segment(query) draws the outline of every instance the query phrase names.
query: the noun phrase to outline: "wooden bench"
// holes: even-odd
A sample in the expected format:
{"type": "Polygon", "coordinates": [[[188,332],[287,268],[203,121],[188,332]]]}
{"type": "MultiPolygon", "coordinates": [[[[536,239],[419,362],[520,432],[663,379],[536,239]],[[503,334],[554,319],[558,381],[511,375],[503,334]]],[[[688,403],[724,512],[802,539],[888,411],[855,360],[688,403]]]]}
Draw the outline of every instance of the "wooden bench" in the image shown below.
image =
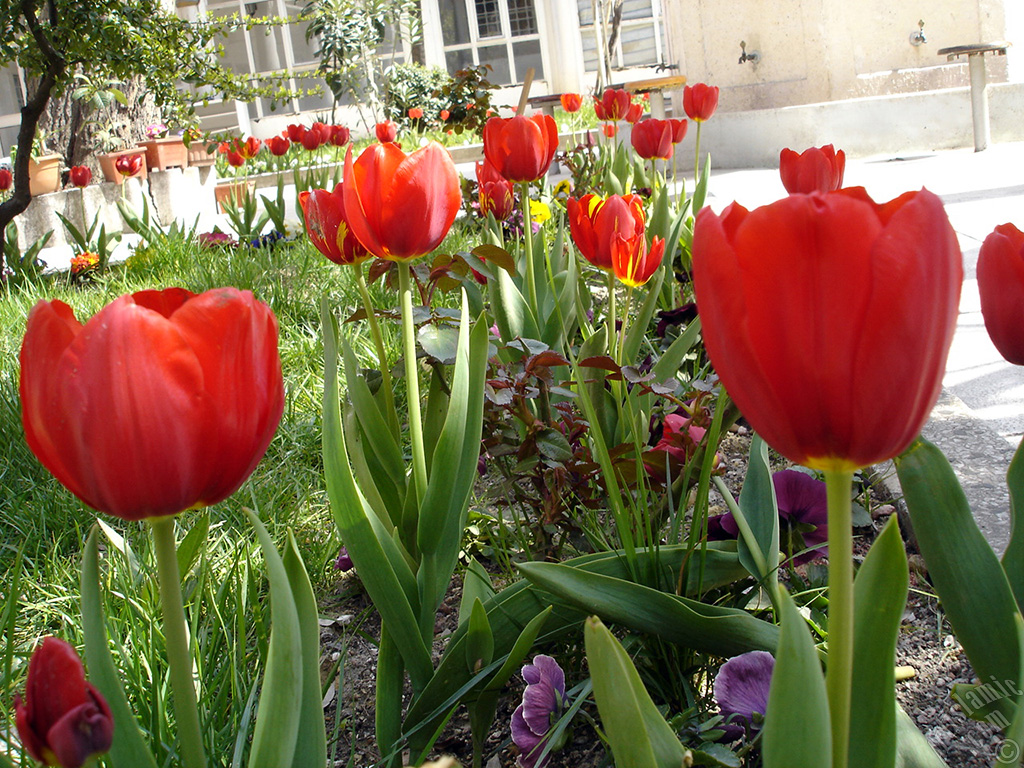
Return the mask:
{"type": "Polygon", "coordinates": [[[664,119],[666,115],[664,96],[664,91],[671,91],[680,89],[686,84],[687,80],[685,76],[677,75],[653,78],[625,83],[622,87],[630,93],[650,93],[650,108],[651,116],[658,119],[664,119]]]}
{"type": "Polygon", "coordinates": [[[529,97],[526,102],[528,106],[541,112],[549,116],[554,117],[554,108],[560,105],[562,93],[557,93],[553,94],[549,94],[533,96],[529,97]]]}

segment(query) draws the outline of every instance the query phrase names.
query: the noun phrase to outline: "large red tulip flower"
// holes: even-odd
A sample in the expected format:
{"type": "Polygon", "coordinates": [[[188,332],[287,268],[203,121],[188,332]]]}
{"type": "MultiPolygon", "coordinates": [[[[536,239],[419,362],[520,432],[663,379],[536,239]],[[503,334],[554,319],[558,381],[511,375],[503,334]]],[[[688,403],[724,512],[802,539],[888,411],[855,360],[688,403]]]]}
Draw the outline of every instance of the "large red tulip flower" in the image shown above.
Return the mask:
{"type": "Polygon", "coordinates": [[[491,117],[485,125],[483,133],[484,156],[502,176],[512,182],[531,182],[541,178],[547,173],[558,146],[558,131],[553,117],[538,113],[530,117],[516,116],[509,118],[491,117]]]}
{"type": "Polygon", "coordinates": [[[115,169],[118,173],[125,177],[131,177],[140,173],[143,167],[144,159],[144,154],[133,154],[121,155],[116,158],[114,163],[115,169]]]}
{"type": "Polygon", "coordinates": [[[345,214],[343,186],[340,182],[331,193],[323,188],[300,192],[299,201],[304,215],[306,230],[313,244],[331,261],[341,265],[358,264],[372,256],[354,235],[349,226],[345,214]]]}
{"type": "Polygon", "coordinates": [[[275,136],[270,138],[266,141],[266,145],[271,154],[278,157],[287,154],[291,145],[291,141],[285,136],[275,136]]]}
{"type": "Polygon", "coordinates": [[[582,96],[577,93],[563,93],[560,97],[561,107],[568,113],[575,113],[582,107],[582,96]]]}
{"type": "Polygon", "coordinates": [[[672,121],[650,118],[636,123],[633,127],[631,133],[631,142],[634,149],[641,158],[648,159],[658,158],[665,159],[671,158],[673,154],[674,132],[672,121]]]}
{"type": "Polygon", "coordinates": [[[92,508],[129,520],[169,515],[218,502],[232,494],[251,473],[267,449],[282,414],[284,400],[276,318],[268,307],[248,292],[226,287],[195,295],[178,287],[160,291],[144,291],[116,299],[82,325],[68,305],[58,300],[38,302],[30,312],[20,356],[23,423],[29,448],[58,480],[92,508]]]}
{"type": "Polygon", "coordinates": [[[346,157],[343,187],[345,213],[352,231],[367,250],[379,257],[399,261],[417,258],[433,251],[446,236],[460,208],[462,199],[458,173],[448,151],[435,141],[408,155],[394,142],[384,142],[370,145],[353,161],[351,148],[346,157]]]}
{"type": "Polygon", "coordinates": [[[86,678],[81,660],[72,646],[63,640],[51,636],[45,638],[33,653],[29,663],[25,699],[14,697],[16,727],[25,749],[33,759],[46,765],[67,768],[79,768],[110,749],[113,740],[114,724],[111,712],[103,696],[86,678]]]}
{"type": "Polygon", "coordinates": [[[799,153],[787,148],[782,150],[780,156],[780,175],[784,186],[789,193],[807,194],[814,191],[829,192],[841,188],[845,169],[845,153],[841,150],[836,151],[832,144],[818,148],[813,147],[799,153]]]}
{"type": "Polygon", "coordinates": [[[689,118],[697,122],[706,121],[712,117],[717,108],[719,99],[719,86],[710,86],[704,83],[698,83],[684,88],[683,101],[684,111],[689,118]]]}
{"type": "Polygon", "coordinates": [[[984,323],[992,342],[1003,357],[1013,364],[1024,365],[1024,234],[1012,224],[1002,224],[987,236],[982,245],[977,263],[977,275],[984,323]]]}
{"type": "Polygon", "coordinates": [[[751,212],[734,203],[718,215],[707,207],[697,215],[693,245],[693,279],[707,352],[725,388],[754,429],[776,450],[794,462],[817,469],[846,472],[891,458],[906,448],[918,434],[937,398],[956,321],[963,272],[957,239],[938,197],[926,190],[908,193],[886,204],[875,204],[860,187],[826,194],[793,195],[751,212]]]}

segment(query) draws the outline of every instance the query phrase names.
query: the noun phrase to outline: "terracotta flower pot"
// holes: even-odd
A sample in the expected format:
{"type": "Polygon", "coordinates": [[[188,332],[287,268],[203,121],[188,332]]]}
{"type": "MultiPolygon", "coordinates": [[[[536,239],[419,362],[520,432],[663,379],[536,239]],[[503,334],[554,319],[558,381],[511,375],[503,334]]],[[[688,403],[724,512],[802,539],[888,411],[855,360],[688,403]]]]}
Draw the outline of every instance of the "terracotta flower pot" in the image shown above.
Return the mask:
{"type": "Polygon", "coordinates": [[[146,154],[146,163],[149,170],[162,171],[172,167],[185,168],[188,164],[188,150],[180,137],[167,137],[139,142],[139,146],[145,148],[146,154]]]}
{"type": "Polygon", "coordinates": [[[61,155],[46,155],[36,158],[29,158],[30,191],[32,196],[36,196],[56,192],[60,189],[60,173],[61,155]]]}
{"type": "MultiPolygon", "coordinates": [[[[115,164],[116,160],[123,155],[131,155],[135,154],[142,155],[145,161],[146,148],[138,146],[135,147],[106,154],[101,154],[97,156],[106,181],[115,183],[119,185],[122,184],[125,177],[116,171],[115,164]]],[[[147,179],[147,167],[144,161],[139,172],[132,176],[141,180],[147,179]]]]}
{"type": "Polygon", "coordinates": [[[225,212],[225,205],[230,205],[234,207],[240,207],[242,204],[246,195],[251,196],[255,193],[255,180],[238,180],[219,184],[213,188],[218,207],[221,212],[225,212]]]}
{"type": "Polygon", "coordinates": [[[215,163],[215,155],[207,151],[208,143],[205,141],[196,139],[190,145],[187,151],[188,165],[192,167],[199,167],[210,166],[215,163]]]}

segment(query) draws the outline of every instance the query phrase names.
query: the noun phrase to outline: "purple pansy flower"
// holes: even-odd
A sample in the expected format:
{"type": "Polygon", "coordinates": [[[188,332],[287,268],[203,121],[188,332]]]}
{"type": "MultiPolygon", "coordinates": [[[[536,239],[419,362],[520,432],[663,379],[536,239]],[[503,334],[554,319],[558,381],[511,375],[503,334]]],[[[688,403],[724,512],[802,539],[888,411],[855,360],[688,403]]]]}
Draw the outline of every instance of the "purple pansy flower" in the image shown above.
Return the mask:
{"type": "MultiPolygon", "coordinates": [[[[773,479],[780,521],[780,548],[788,554],[801,553],[793,557],[793,564],[799,565],[819,557],[828,557],[827,497],[825,483],[799,470],[784,470],[773,474],[773,479]]],[[[731,512],[708,519],[708,540],[734,539],[738,537],[738,528],[731,512]]]]}
{"type": "Polygon", "coordinates": [[[522,667],[522,674],[527,683],[522,702],[514,712],[511,721],[512,739],[521,752],[518,763],[521,768],[542,768],[548,763],[548,757],[538,762],[552,725],[563,713],[565,701],[565,680],[563,671],[554,659],[540,653],[534,659],[533,663],[522,667]]]}
{"type": "Polygon", "coordinates": [[[752,651],[729,659],[720,669],[715,679],[714,694],[725,722],[720,726],[725,732],[725,739],[732,742],[743,736],[747,730],[758,730],[767,707],[770,683],[775,661],[770,653],[763,651],[752,651]]]}

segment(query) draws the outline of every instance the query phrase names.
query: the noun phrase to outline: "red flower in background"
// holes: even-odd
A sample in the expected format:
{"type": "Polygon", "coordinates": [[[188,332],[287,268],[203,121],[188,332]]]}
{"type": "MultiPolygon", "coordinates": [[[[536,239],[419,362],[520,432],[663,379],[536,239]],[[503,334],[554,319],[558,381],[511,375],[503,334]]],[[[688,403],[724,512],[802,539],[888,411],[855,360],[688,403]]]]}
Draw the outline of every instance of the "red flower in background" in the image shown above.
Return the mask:
{"type": "Polygon", "coordinates": [[[351,148],[346,157],[343,187],[345,215],[356,237],[375,256],[397,261],[417,258],[434,250],[446,236],[460,208],[462,199],[458,173],[448,151],[438,143],[432,142],[408,155],[394,142],[372,144],[353,162],[351,148]]]}
{"type": "Polygon", "coordinates": [[[719,88],[702,83],[698,83],[691,86],[685,86],[683,97],[684,111],[689,118],[697,122],[702,122],[711,118],[717,109],[719,97],[719,88]]]}
{"type": "Polygon", "coordinates": [[[379,142],[384,143],[392,143],[396,141],[397,135],[397,125],[392,121],[388,120],[376,124],[375,129],[376,136],[379,142]]]}
{"type": "Polygon", "coordinates": [[[143,167],[144,159],[144,155],[140,154],[119,155],[115,160],[114,166],[116,171],[123,176],[130,177],[140,173],[143,167]]]}
{"type": "Polygon", "coordinates": [[[266,141],[267,147],[273,156],[282,156],[286,154],[290,148],[291,144],[290,140],[284,136],[274,136],[266,141]]]}
{"type": "Polygon", "coordinates": [[[29,663],[25,699],[15,695],[16,727],[25,749],[33,759],[46,765],[79,768],[92,758],[108,751],[113,741],[114,724],[111,712],[104,698],[94,686],[86,680],[83,665],[72,645],[56,637],[46,637],[33,653],[29,663]]]}
{"type": "Polygon", "coordinates": [[[11,171],[6,168],[0,168],[0,191],[8,191],[13,186],[13,176],[11,171]]]}
{"type": "Polygon", "coordinates": [[[490,211],[497,221],[503,221],[511,215],[514,205],[513,184],[502,176],[488,161],[484,160],[475,165],[478,187],[478,194],[481,214],[486,216],[490,211]]]}
{"type": "Polygon", "coordinates": [[[820,148],[812,147],[799,154],[788,148],[782,150],[780,156],[780,175],[784,186],[790,194],[798,193],[805,194],[816,191],[823,192],[830,192],[841,188],[845,169],[845,154],[842,150],[836,151],[830,143],[820,148]]]}
{"type": "Polygon", "coordinates": [[[304,135],[307,131],[306,127],[300,124],[289,124],[286,130],[288,139],[294,143],[301,143],[304,135]]]}
{"type": "Polygon", "coordinates": [[[502,176],[512,182],[528,182],[537,180],[547,173],[558,146],[558,134],[557,127],[552,117],[539,113],[528,117],[517,116],[510,118],[491,117],[485,125],[483,133],[484,156],[502,176]]]}
{"type": "Polygon", "coordinates": [[[673,156],[673,126],[670,121],[651,118],[640,121],[634,125],[631,134],[631,142],[634,149],[641,158],[648,159],[658,158],[667,159],[673,156]]]}
{"type": "Polygon", "coordinates": [[[599,100],[595,95],[595,113],[599,120],[606,121],[615,121],[625,119],[631,105],[631,95],[623,89],[614,89],[608,88],[599,100]]]}
{"type": "Polygon", "coordinates": [[[417,107],[413,107],[408,110],[408,117],[413,120],[417,120],[422,118],[424,113],[422,109],[417,107]]]}
{"type": "Polygon", "coordinates": [[[643,115],[644,110],[642,105],[639,103],[632,103],[623,119],[627,122],[634,125],[639,122],[643,115]]]}
{"type": "Polygon", "coordinates": [[[92,170],[85,166],[73,166],[69,172],[69,178],[73,186],[80,188],[88,186],[92,178],[92,170]]]}
{"type": "Polygon", "coordinates": [[[937,398],[956,321],[963,272],[957,239],[937,196],[925,190],[905,194],[886,204],[875,204],[862,189],[847,189],[827,194],[793,195],[751,212],[734,203],[718,215],[707,207],[697,215],[693,244],[693,279],[707,352],[725,388],[755,430],[777,451],[794,462],[817,469],[848,470],[880,462],[899,453],[917,436],[937,398]]]}
{"type": "Polygon", "coordinates": [[[324,133],[317,129],[311,129],[304,132],[300,141],[305,150],[312,152],[316,150],[325,143],[326,137],[324,133]]]}
{"type": "Polygon", "coordinates": [[[689,123],[686,119],[669,119],[673,132],[672,143],[675,144],[682,142],[686,135],[689,123]]]}
{"type": "Polygon", "coordinates": [[[244,165],[246,161],[246,159],[244,155],[237,151],[232,150],[228,150],[226,157],[228,164],[233,167],[240,167],[244,165]]]}
{"type": "Polygon", "coordinates": [[[606,123],[602,125],[602,131],[604,135],[608,138],[614,138],[617,134],[618,130],[618,126],[613,123],[606,123]]]}
{"type": "Polygon", "coordinates": [[[260,139],[251,136],[237,146],[236,150],[247,160],[255,157],[262,147],[262,143],[260,139]]]}
{"type": "Polygon", "coordinates": [[[443,122],[448,120],[450,116],[450,112],[446,109],[442,109],[439,113],[440,120],[443,122]]]}
{"type": "Polygon", "coordinates": [[[983,242],[977,264],[977,278],[985,327],[995,347],[1006,360],[1017,365],[1024,365],[1024,234],[1012,224],[1007,223],[996,227],[983,242]]]}
{"type": "Polygon", "coordinates": [[[560,97],[561,106],[567,113],[574,113],[580,110],[582,103],[582,96],[577,93],[563,93],[560,97]]]}
{"type": "Polygon", "coordinates": [[[175,514],[190,508],[217,503],[232,494],[251,473],[266,450],[282,414],[284,400],[276,320],[269,308],[246,291],[223,287],[195,295],[178,287],[160,291],[144,291],[118,298],[82,325],[65,302],[39,301],[30,312],[20,355],[22,419],[28,445],[42,463],[62,484],[91,507],[129,521],[175,514]]]}
{"type": "Polygon", "coordinates": [[[350,130],[346,127],[342,125],[333,125],[331,131],[330,143],[334,146],[341,147],[348,143],[350,139],[350,130]]]}
{"type": "Polygon", "coordinates": [[[340,182],[331,193],[323,188],[300,192],[298,199],[303,211],[307,233],[313,243],[330,261],[342,265],[357,264],[369,258],[371,254],[362,245],[351,231],[345,213],[343,188],[340,182]]]}

